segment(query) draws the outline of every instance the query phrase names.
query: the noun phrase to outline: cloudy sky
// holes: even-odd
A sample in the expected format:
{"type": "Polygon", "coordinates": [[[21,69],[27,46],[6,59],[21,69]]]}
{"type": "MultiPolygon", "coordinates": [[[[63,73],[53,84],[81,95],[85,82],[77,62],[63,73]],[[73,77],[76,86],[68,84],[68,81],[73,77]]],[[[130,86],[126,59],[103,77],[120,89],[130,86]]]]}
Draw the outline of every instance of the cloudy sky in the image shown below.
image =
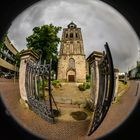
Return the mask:
{"type": "MultiPolygon", "coordinates": [[[[138,58],[138,49],[140,45],[139,40],[130,24],[126,21],[124,17],[114,9],[105,3],[98,0],[43,0],[28,8],[23,12],[13,21],[11,26],[8,31],[8,35],[11,41],[18,50],[26,49],[26,37],[32,34],[32,30],[35,26],[39,26],[52,23],[53,25],[58,26],[66,27],[72,20],[79,27],[81,28],[82,32],[86,57],[93,51],[103,51],[105,42],[108,42],[111,50],[115,67],[119,68],[121,72],[127,71],[136,65],[136,61],[138,58]]],[[[62,31],[58,34],[61,38],[62,31]]]]}

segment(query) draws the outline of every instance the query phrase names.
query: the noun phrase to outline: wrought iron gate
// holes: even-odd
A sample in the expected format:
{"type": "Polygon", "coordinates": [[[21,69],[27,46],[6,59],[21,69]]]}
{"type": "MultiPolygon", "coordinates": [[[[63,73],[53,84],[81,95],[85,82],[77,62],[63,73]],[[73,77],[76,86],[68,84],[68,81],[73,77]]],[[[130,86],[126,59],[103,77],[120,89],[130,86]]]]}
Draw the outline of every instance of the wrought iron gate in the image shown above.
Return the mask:
{"type": "Polygon", "coordinates": [[[30,61],[28,61],[26,67],[26,82],[25,84],[27,95],[29,107],[32,108],[30,109],[39,115],[39,116],[48,121],[51,123],[54,123],[54,117],[52,105],[52,101],[53,101],[56,107],[57,109],[57,107],[54,101],[53,97],[51,93],[51,64],[41,65],[37,63],[34,63],[30,61]],[[47,86],[48,88],[48,100],[44,100],[44,98],[40,98],[45,96],[45,85],[44,80],[47,80],[48,82],[47,86]]]}
{"type": "Polygon", "coordinates": [[[112,99],[113,95],[114,87],[114,71],[113,62],[110,50],[107,42],[104,46],[105,46],[105,48],[106,54],[104,51],[102,59],[100,60],[98,65],[99,69],[99,91],[98,96],[97,103],[95,107],[94,113],[90,127],[88,132],[88,136],[90,136],[99,126],[102,122],[106,115],[111,104],[112,99]]]}

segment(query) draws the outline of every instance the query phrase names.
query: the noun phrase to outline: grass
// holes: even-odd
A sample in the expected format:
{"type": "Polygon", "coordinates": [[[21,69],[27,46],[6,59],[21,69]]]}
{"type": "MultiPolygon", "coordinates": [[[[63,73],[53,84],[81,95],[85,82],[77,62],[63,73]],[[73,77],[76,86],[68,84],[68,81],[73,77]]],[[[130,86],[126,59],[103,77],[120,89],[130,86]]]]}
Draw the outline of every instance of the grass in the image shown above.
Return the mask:
{"type": "MultiPolygon", "coordinates": [[[[119,93],[128,87],[128,84],[123,83],[125,82],[119,81],[118,86],[118,93],[119,93]]],[[[121,97],[123,94],[119,95],[117,95],[115,99],[115,101],[113,101],[113,105],[115,102],[115,104],[120,102],[121,97]]]]}
{"type": "Polygon", "coordinates": [[[126,84],[121,81],[119,81],[118,86],[118,93],[127,88],[128,86],[128,84],[126,84]]]}
{"type": "Polygon", "coordinates": [[[113,101],[113,104],[116,104],[120,102],[121,96],[116,96],[115,101],[113,101]]]}
{"type": "Polygon", "coordinates": [[[70,114],[74,119],[78,121],[81,120],[85,120],[88,116],[85,112],[81,111],[77,111],[75,112],[71,112],[71,114],[70,114]]]}

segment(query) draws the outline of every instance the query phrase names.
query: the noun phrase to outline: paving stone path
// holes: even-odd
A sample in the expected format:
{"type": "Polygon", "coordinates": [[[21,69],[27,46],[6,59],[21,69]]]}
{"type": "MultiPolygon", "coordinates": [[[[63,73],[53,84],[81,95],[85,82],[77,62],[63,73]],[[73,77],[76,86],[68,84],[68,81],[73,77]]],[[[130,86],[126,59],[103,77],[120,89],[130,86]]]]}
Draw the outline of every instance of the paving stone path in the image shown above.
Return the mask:
{"type": "Polygon", "coordinates": [[[15,83],[11,80],[4,79],[0,79],[0,88],[1,98],[2,98],[9,113],[14,119],[16,119],[19,124],[26,129],[35,135],[37,135],[43,138],[43,139],[52,140],[92,140],[97,138],[105,134],[120,124],[127,116],[132,109],[136,102],[138,98],[140,90],[138,88],[138,92],[136,95],[137,85],[138,81],[135,81],[131,82],[129,89],[121,98],[120,102],[117,104],[112,104],[110,108],[108,113],[100,127],[95,132],[94,134],[89,137],[86,134],[89,126],[90,120],[88,119],[81,121],[71,121],[65,120],[67,121],[60,120],[55,124],[50,124],[46,121],[42,119],[37,115],[30,110],[23,107],[19,102],[20,97],[19,92],[18,82],[15,83]]]}

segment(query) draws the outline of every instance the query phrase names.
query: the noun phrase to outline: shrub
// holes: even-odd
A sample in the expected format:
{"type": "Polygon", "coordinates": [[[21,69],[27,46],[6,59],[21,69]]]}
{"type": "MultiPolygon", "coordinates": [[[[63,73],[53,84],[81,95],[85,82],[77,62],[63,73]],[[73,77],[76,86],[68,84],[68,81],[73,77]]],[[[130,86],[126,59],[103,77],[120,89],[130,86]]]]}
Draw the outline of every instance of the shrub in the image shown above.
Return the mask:
{"type": "Polygon", "coordinates": [[[84,84],[85,88],[88,89],[90,88],[90,84],[91,83],[87,82],[85,83],[84,84]]]}
{"type": "Polygon", "coordinates": [[[85,91],[86,89],[86,88],[84,84],[80,84],[78,87],[80,91],[85,91]]]}
{"type": "MultiPolygon", "coordinates": [[[[48,80],[44,80],[44,87],[47,87],[48,85],[48,80]]],[[[43,88],[43,81],[40,81],[40,90],[44,89],[43,88]]]]}
{"type": "Polygon", "coordinates": [[[78,87],[80,91],[85,91],[85,90],[90,88],[90,83],[89,82],[85,82],[87,83],[80,84],[78,87]]]}
{"type": "Polygon", "coordinates": [[[91,76],[90,75],[86,75],[86,82],[90,82],[91,76]]]}
{"type": "Polygon", "coordinates": [[[53,86],[56,86],[60,84],[59,80],[53,80],[52,83],[53,86]]]}

